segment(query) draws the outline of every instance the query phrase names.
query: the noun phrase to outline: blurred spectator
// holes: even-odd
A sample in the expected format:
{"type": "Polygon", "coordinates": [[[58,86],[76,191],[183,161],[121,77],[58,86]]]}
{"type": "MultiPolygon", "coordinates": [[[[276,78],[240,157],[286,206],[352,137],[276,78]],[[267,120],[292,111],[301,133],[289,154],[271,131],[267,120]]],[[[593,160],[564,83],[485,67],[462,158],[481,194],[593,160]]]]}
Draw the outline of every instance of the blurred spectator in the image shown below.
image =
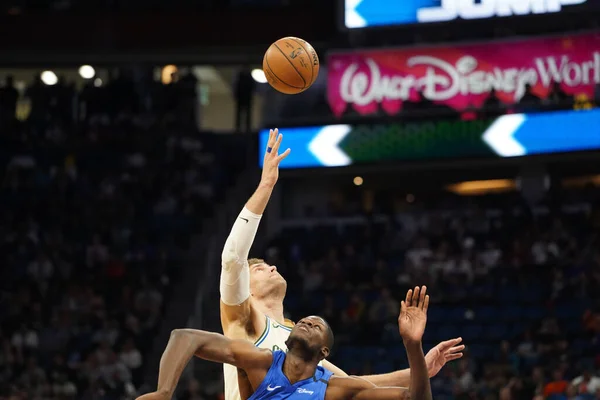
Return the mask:
{"type": "Polygon", "coordinates": [[[252,130],[252,107],[253,99],[256,83],[251,75],[250,66],[245,66],[238,74],[237,78],[234,84],[234,94],[236,102],[236,131],[241,132],[248,132],[252,130]]]}
{"type": "Polygon", "coordinates": [[[284,276],[289,277],[286,307],[292,318],[312,312],[317,305],[338,333],[340,345],[331,361],[355,373],[392,370],[407,366],[395,323],[398,310],[398,293],[418,283],[429,283],[433,301],[429,312],[425,347],[450,337],[462,336],[467,346],[467,356],[458,363],[449,365],[431,383],[437,399],[525,399],[574,398],[595,394],[598,357],[597,313],[591,305],[598,296],[583,288],[596,286],[596,279],[581,280],[578,276],[593,276],[600,263],[597,248],[590,252],[584,246],[597,241],[591,233],[597,231],[591,199],[598,193],[595,188],[588,196],[572,194],[574,204],[567,202],[550,211],[541,207],[534,210],[515,212],[520,207],[532,207],[512,195],[484,196],[476,200],[440,199],[411,212],[394,214],[395,225],[384,215],[374,215],[368,224],[357,223],[356,205],[339,202],[330,216],[320,217],[328,223],[313,225],[294,219],[294,229],[285,229],[278,241],[268,245],[272,252],[278,254],[278,266],[285,266],[284,276]],[[311,267],[297,282],[286,271],[301,270],[305,264],[311,267]],[[335,308],[344,310],[338,318],[335,308]]]}
{"type": "Polygon", "coordinates": [[[600,378],[596,376],[593,376],[591,370],[585,370],[583,374],[575,378],[571,383],[572,387],[574,388],[576,393],[584,395],[595,395],[600,389],[600,378]]]}
{"type": "MultiPolygon", "coordinates": [[[[124,72],[105,88],[87,87],[80,121],[71,113],[72,87],[66,82],[50,87],[43,85],[38,77],[26,93],[32,103],[29,120],[4,125],[0,149],[4,178],[0,193],[0,244],[1,248],[0,297],[4,306],[0,311],[0,398],[31,399],[134,398],[143,378],[145,356],[150,350],[176,283],[190,236],[202,226],[202,218],[210,214],[213,196],[221,195],[231,177],[215,163],[218,148],[208,135],[201,140],[193,125],[166,112],[141,113],[140,99],[130,76],[124,72]]],[[[243,163],[243,157],[235,156],[231,166],[243,163]]]]}
{"type": "Polygon", "coordinates": [[[19,97],[19,94],[17,90],[14,86],[14,77],[11,75],[7,75],[4,85],[0,89],[0,120],[4,123],[11,121],[16,117],[17,102],[19,97]]]}

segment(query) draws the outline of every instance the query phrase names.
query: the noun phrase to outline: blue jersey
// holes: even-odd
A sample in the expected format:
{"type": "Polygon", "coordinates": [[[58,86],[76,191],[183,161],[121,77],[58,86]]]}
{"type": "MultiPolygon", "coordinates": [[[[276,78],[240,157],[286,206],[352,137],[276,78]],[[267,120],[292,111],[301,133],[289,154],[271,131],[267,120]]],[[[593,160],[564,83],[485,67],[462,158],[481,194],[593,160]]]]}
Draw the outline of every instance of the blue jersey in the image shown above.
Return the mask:
{"type": "Polygon", "coordinates": [[[317,366],[314,376],[292,384],[284,374],[282,369],[286,357],[286,353],[282,351],[274,351],[272,364],[263,381],[252,396],[247,400],[256,400],[271,399],[278,400],[282,399],[299,400],[324,400],[327,387],[332,373],[321,366],[317,366]]]}

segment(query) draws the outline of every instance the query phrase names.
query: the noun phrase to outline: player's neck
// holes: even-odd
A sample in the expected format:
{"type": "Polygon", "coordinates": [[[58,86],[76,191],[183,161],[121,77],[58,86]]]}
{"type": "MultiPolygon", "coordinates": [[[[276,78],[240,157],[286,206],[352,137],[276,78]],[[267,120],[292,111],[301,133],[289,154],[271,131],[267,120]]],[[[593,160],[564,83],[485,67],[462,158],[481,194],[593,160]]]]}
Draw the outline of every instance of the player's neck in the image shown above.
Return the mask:
{"type": "Polygon", "coordinates": [[[275,299],[261,299],[258,305],[262,312],[271,319],[279,323],[280,324],[284,324],[285,320],[284,316],[283,303],[281,300],[275,299]]]}
{"type": "Polygon", "coordinates": [[[282,370],[285,376],[287,377],[291,384],[295,384],[296,382],[313,377],[318,363],[311,360],[307,360],[301,354],[297,354],[291,350],[287,352],[282,370]]]}

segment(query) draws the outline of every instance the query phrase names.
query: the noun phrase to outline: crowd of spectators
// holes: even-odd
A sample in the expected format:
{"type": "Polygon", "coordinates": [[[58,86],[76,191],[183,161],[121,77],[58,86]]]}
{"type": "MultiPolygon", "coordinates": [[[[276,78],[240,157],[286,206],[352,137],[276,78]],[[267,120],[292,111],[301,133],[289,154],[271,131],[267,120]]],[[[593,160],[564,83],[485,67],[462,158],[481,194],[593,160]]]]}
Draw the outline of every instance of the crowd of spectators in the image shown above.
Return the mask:
{"type": "Polygon", "coordinates": [[[180,125],[193,126],[197,120],[197,80],[191,72],[181,75],[177,72],[173,72],[169,85],[153,79],[152,69],[121,68],[109,70],[109,78],[104,82],[99,78],[87,80],[82,88],[77,88],[74,81],[69,81],[62,75],[58,75],[56,85],[44,85],[39,72],[33,75],[31,84],[21,93],[17,90],[13,76],[7,75],[0,89],[0,121],[11,122],[17,114],[22,120],[24,112],[18,113],[17,106],[20,98],[26,98],[29,105],[26,118],[32,123],[38,123],[44,125],[49,122],[59,127],[67,126],[89,120],[93,115],[96,119],[113,120],[122,115],[150,115],[161,120],[167,118],[176,119],[180,125]]]}
{"type": "Polygon", "coordinates": [[[442,206],[419,207],[418,202],[412,204],[410,212],[395,214],[359,214],[337,210],[334,216],[320,215],[289,222],[286,229],[266,248],[265,259],[279,268],[289,284],[285,305],[291,319],[317,313],[328,320],[337,335],[332,361],[353,374],[383,373],[407,366],[396,323],[400,297],[410,286],[426,284],[432,297],[425,343],[426,349],[445,339],[462,336],[467,346],[466,358],[445,367],[432,382],[435,399],[600,399],[600,297],[600,254],[597,235],[600,227],[597,189],[571,199],[531,207],[516,196],[485,197],[474,203],[454,200],[442,206]]]}
{"type": "MultiPolygon", "coordinates": [[[[19,399],[113,399],[132,398],[143,381],[145,357],[151,348],[165,308],[179,279],[190,236],[201,229],[203,218],[210,214],[212,205],[232,177],[233,167],[223,168],[217,161],[224,150],[211,135],[198,133],[191,118],[183,118],[179,108],[165,107],[160,111],[147,107],[147,101],[124,80],[116,81],[86,100],[82,100],[77,113],[70,107],[79,97],[65,85],[48,86],[38,85],[29,89],[32,103],[28,120],[16,120],[10,89],[2,92],[2,134],[0,138],[0,167],[3,173],[0,194],[0,398],[19,399]]],[[[243,163],[243,155],[233,153],[231,163],[243,163]]]]}

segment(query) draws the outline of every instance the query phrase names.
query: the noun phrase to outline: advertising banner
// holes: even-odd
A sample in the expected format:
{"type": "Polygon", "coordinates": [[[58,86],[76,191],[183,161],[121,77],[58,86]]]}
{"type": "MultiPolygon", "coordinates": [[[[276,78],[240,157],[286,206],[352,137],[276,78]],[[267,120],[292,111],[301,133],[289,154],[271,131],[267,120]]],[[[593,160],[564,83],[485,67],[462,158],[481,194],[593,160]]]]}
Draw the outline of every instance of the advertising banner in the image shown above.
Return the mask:
{"type": "Polygon", "coordinates": [[[600,33],[517,41],[486,43],[437,47],[367,50],[350,53],[330,54],[328,62],[328,80],[327,95],[329,104],[335,116],[340,116],[351,108],[353,112],[363,115],[378,113],[382,111],[390,115],[395,115],[411,102],[422,100],[461,111],[481,107],[494,89],[499,101],[507,105],[518,103],[525,95],[538,97],[541,101],[557,90],[562,91],[564,95],[583,95],[594,98],[595,85],[600,84],[600,33]]]}
{"type": "Polygon", "coordinates": [[[561,14],[590,11],[599,8],[597,0],[344,0],[344,26],[350,29],[386,26],[393,26],[444,22],[458,20],[480,20],[485,19],[522,16],[527,15],[561,14]]]}
{"type": "MultiPolygon", "coordinates": [[[[280,168],[299,168],[340,167],[358,164],[371,164],[410,161],[426,161],[446,159],[476,159],[510,157],[595,150],[600,149],[600,109],[582,111],[565,111],[529,114],[511,114],[488,120],[431,122],[404,124],[385,124],[333,125],[280,129],[285,138],[281,148],[291,148],[291,154],[281,163],[280,168]]],[[[269,134],[269,129],[259,132],[259,165],[262,165],[269,134]]]]}

